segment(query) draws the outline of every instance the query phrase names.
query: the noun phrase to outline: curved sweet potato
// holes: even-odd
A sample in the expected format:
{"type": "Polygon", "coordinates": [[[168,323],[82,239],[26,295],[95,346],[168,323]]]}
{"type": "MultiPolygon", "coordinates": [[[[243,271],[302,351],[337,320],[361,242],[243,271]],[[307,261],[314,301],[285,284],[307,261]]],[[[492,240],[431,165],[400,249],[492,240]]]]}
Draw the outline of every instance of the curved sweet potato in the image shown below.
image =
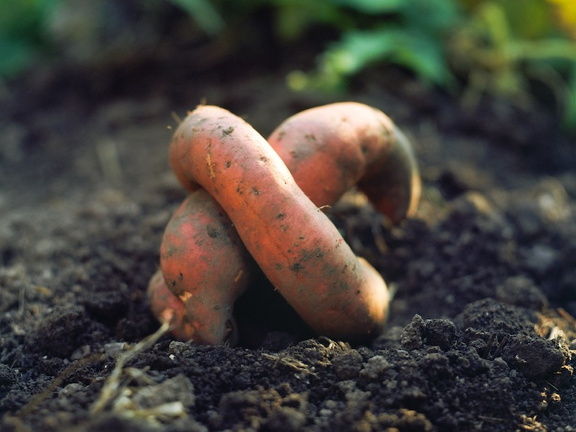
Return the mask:
{"type": "MultiPolygon", "coordinates": [[[[298,184],[317,206],[333,204],[346,190],[359,181],[361,186],[376,207],[394,222],[414,212],[420,192],[420,180],[410,144],[383,112],[362,104],[346,102],[309,109],[293,116],[281,124],[269,137],[270,144],[284,160],[298,184]]],[[[183,299],[187,299],[187,308],[194,323],[187,321],[174,331],[174,336],[180,339],[193,339],[199,343],[218,343],[228,340],[232,317],[230,313],[234,301],[247,286],[253,269],[243,253],[238,256],[230,249],[238,242],[236,232],[227,235],[234,237],[235,241],[219,245],[219,249],[198,251],[205,261],[217,261],[218,256],[225,257],[228,265],[242,270],[246,282],[241,286],[237,285],[232,274],[213,276],[214,268],[194,265],[194,271],[187,274],[186,281],[174,283],[173,288],[183,299]],[[213,313],[206,301],[213,302],[217,309],[228,313],[213,313]],[[186,324],[188,331],[182,331],[186,324]],[[226,300],[227,306],[221,307],[226,300]]],[[[171,220],[162,247],[181,250],[208,235],[202,223],[175,223],[171,220]]],[[[187,313],[178,297],[169,298],[168,288],[164,287],[163,298],[153,297],[153,307],[164,310],[161,302],[174,307],[176,314],[187,313]]],[[[187,189],[196,190],[200,186],[186,172],[175,167],[176,175],[187,189]]],[[[178,266],[186,264],[178,259],[162,259],[173,264],[166,267],[167,280],[177,281],[178,266]]],[[[219,223],[223,225],[220,231],[226,234],[231,227],[227,217],[209,217],[213,209],[207,212],[205,221],[211,219],[213,230],[219,223]]],[[[211,207],[218,206],[211,197],[206,196],[202,199],[211,207]]],[[[374,271],[372,275],[376,278],[381,277],[374,271]]]]}
{"type": "MultiPolygon", "coordinates": [[[[175,212],[168,224],[163,237],[160,254],[160,263],[165,282],[168,288],[176,297],[172,302],[180,301],[185,309],[189,328],[178,337],[184,336],[188,339],[193,339],[196,343],[217,344],[226,341],[234,342],[236,335],[236,328],[232,314],[235,301],[245,290],[249,283],[255,264],[243,245],[229,218],[217,202],[202,188],[189,195],[175,212]]],[[[178,313],[182,313],[182,307],[178,306],[178,313]]]]}
{"type": "Polygon", "coordinates": [[[188,318],[184,303],[169,290],[165,283],[163,274],[161,270],[157,270],[151,278],[147,288],[147,294],[150,300],[153,315],[161,322],[168,322],[171,326],[171,333],[176,339],[183,340],[189,340],[194,338],[195,331],[188,318]]]}
{"type": "Polygon", "coordinates": [[[330,205],[336,202],[348,189],[357,184],[366,194],[376,209],[385,215],[394,223],[415,212],[420,195],[421,185],[417,166],[410,144],[402,133],[384,113],[367,105],[353,102],[331,104],[302,111],[283,122],[269,137],[268,141],[286,164],[301,189],[317,206],[330,205]]]}
{"type": "MultiPolygon", "coordinates": [[[[369,264],[357,258],[329,220],[302,191],[278,155],[254,129],[241,119],[221,108],[210,106],[200,106],[188,116],[175,132],[170,151],[171,163],[180,181],[193,188],[199,185],[206,189],[220,204],[233,222],[244,244],[271,282],[309,325],[317,332],[332,337],[355,339],[369,335],[380,329],[384,321],[388,305],[388,293],[383,280],[369,264]]],[[[223,261],[219,258],[209,265],[219,269],[223,261]]]]}

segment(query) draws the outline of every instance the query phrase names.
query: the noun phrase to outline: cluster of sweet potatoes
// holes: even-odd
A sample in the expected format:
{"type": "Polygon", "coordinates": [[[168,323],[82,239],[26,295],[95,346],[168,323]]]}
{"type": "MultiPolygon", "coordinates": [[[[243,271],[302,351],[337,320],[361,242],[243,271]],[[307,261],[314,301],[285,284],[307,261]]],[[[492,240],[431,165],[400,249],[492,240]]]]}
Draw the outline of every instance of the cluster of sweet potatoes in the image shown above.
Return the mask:
{"type": "Polygon", "coordinates": [[[201,105],[188,115],[175,132],[170,147],[170,162],[179,181],[190,193],[168,223],[161,245],[160,269],[151,279],[148,289],[153,314],[161,321],[171,323],[174,337],[202,344],[216,344],[235,340],[234,303],[248,289],[259,267],[274,287],[315,332],[333,338],[356,340],[376,334],[381,330],[388,312],[389,294],[383,278],[368,262],[354,254],[337,229],[320,208],[334,203],[353,185],[365,192],[374,207],[395,222],[414,213],[420,194],[420,179],[410,144],[389,118],[380,111],[363,104],[348,102],[328,105],[306,110],[284,121],[266,140],[245,121],[222,108],[201,105]]]}

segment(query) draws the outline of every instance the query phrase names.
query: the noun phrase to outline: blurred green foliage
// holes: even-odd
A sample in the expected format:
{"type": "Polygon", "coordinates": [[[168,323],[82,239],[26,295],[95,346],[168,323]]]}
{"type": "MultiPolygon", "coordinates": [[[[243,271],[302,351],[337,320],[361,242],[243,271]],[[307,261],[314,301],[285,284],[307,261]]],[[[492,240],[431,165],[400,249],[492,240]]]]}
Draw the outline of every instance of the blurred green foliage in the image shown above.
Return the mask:
{"type": "Polygon", "coordinates": [[[348,0],[329,0],[324,2],[346,12],[354,18],[354,24],[342,29],[340,38],[328,46],[327,50],[320,55],[317,69],[310,73],[294,72],[289,77],[289,83],[294,89],[313,88],[337,90],[345,87],[347,79],[369,66],[377,63],[388,62],[398,64],[414,72],[419,78],[428,83],[445,87],[453,84],[453,77],[448,67],[443,40],[447,33],[461,18],[456,3],[452,0],[364,0],[360,1],[348,0]]]}
{"type": "Polygon", "coordinates": [[[57,0],[25,0],[11,1],[5,0],[0,3],[0,77],[13,76],[27,67],[34,58],[48,48],[43,31],[47,15],[56,4],[57,0]]]}
{"type": "Polygon", "coordinates": [[[191,18],[195,20],[198,26],[206,33],[212,36],[216,36],[218,33],[222,32],[226,24],[220,14],[209,0],[172,0],[173,3],[179,6],[189,14],[191,18]]]}
{"type": "MultiPolygon", "coordinates": [[[[504,99],[519,106],[529,107],[537,100],[534,90],[536,84],[548,89],[562,110],[564,125],[576,131],[576,81],[574,77],[576,69],[576,42],[569,37],[569,28],[562,29],[563,9],[557,9],[555,4],[564,1],[568,4],[574,0],[522,0],[522,8],[517,0],[472,1],[467,17],[452,30],[447,43],[451,68],[465,77],[462,98],[465,105],[474,106],[484,94],[504,99]]],[[[571,11],[576,15],[576,8],[571,11]]]]}
{"type": "MultiPolygon", "coordinates": [[[[576,8],[574,0],[144,0],[148,4],[173,4],[185,10],[194,25],[209,38],[217,39],[226,34],[231,44],[253,37],[248,18],[264,11],[273,21],[270,25],[278,42],[296,48],[319,28],[334,36],[318,54],[316,67],[309,71],[296,70],[288,75],[288,85],[295,90],[318,89],[333,91],[344,91],[351,78],[370,66],[392,63],[409,70],[424,83],[451,91],[460,96],[466,105],[474,106],[487,94],[521,106],[528,106],[535,101],[534,82],[554,96],[562,111],[566,125],[576,131],[576,8]]],[[[49,17],[57,6],[69,0],[3,0],[0,4],[0,77],[11,77],[24,69],[39,55],[50,52],[49,17]]]]}

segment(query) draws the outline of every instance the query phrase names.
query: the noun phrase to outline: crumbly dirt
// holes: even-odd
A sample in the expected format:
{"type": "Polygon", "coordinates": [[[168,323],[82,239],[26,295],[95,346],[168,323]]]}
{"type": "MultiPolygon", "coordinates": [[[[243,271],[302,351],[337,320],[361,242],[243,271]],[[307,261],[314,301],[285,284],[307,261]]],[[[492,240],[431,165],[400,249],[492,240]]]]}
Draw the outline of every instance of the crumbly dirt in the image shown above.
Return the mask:
{"type": "Polygon", "coordinates": [[[576,431],[576,251],[576,144],[561,135],[550,114],[520,110],[489,100],[470,112],[447,95],[427,90],[397,70],[362,75],[345,95],[294,94],[286,89],[283,70],[237,72],[231,64],[217,72],[192,71],[152,64],[106,73],[62,67],[30,73],[3,90],[0,100],[0,409],[2,431],[387,431],[576,431]],[[159,329],[144,295],[147,282],[158,266],[159,239],[170,216],[184,196],[167,164],[167,146],[177,119],[203,100],[240,114],[265,136],[285,118],[303,109],[337,100],[355,100],[383,109],[414,143],[425,187],[417,217],[392,228],[359,196],[351,193],[329,213],[354,250],[374,264],[395,292],[389,322],[383,334],[364,347],[311,334],[264,280],[237,304],[241,346],[195,346],[162,336],[157,340],[144,339],[159,329]]]}

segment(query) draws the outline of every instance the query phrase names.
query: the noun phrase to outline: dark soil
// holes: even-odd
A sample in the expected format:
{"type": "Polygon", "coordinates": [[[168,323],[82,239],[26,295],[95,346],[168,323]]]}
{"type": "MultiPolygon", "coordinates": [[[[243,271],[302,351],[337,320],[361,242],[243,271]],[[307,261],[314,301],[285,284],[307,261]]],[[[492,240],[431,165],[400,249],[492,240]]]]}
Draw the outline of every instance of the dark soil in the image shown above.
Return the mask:
{"type": "Polygon", "coordinates": [[[491,100],[469,112],[447,95],[427,90],[399,71],[386,69],[364,74],[345,95],[334,97],[289,92],[283,79],[290,65],[261,70],[246,64],[222,64],[205,72],[153,62],[108,70],[61,67],[33,71],[4,89],[0,102],[0,408],[2,431],[209,431],[233,430],[322,431],[576,431],[576,422],[576,260],[576,145],[561,135],[550,113],[522,111],[491,100]],[[242,346],[196,346],[162,337],[143,350],[138,343],[159,328],[149,309],[144,289],[158,265],[159,240],[170,216],[184,195],[166,163],[168,143],[176,120],[204,99],[244,117],[265,136],[283,119],[302,109],[336,100],[355,100],[381,108],[405,131],[415,146],[424,182],[423,198],[417,217],[392,228],[362,200],[351,197],[333,208],[330,215],[353,248],[376,266],[396,293],[387,330],[365,347],[306,334],[291,311],[272,293],[251,294],[239,304],[242,346]]]}

